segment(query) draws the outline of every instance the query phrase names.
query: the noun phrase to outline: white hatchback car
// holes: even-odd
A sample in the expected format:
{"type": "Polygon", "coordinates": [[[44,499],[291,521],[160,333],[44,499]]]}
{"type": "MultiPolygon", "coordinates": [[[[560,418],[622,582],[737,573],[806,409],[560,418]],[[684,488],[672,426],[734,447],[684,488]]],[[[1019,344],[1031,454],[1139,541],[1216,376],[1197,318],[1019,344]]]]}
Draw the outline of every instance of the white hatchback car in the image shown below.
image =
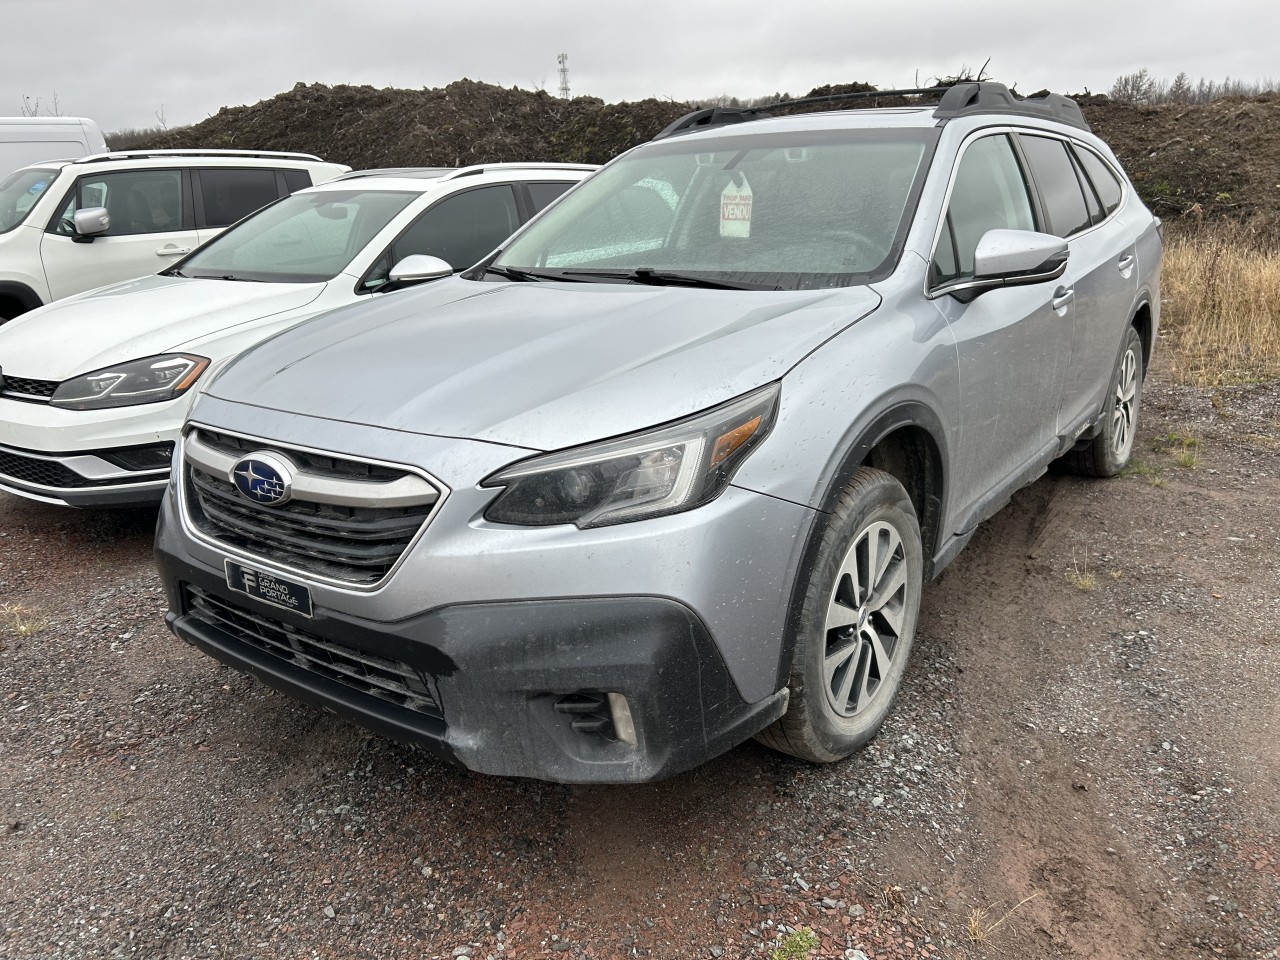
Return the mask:
{"type": "Polygon", "coordinates": [[[0,324],[49,302],[105,285],[148,275],[172,263],[246,215],[279,198],[351,171],[349,166],[323,161],[309,154],[219,150],[161,150],[98,154],[73,160],[44,160],[0,177],[0,324]]]}
{"type": "Polygon", "coordinates": [[[0,327],[0,490],[45,502],[84,507],[156,503],[168,481],[171,453],[197,382],[247,347],[319,313],[471,266],[500,245],[515,229],[595,169],[592,165],[497,164],[465,168],[369,171],[348,175],[286,197],[252,215],[158,275],[122,283],[36,309],[0,327]]]}

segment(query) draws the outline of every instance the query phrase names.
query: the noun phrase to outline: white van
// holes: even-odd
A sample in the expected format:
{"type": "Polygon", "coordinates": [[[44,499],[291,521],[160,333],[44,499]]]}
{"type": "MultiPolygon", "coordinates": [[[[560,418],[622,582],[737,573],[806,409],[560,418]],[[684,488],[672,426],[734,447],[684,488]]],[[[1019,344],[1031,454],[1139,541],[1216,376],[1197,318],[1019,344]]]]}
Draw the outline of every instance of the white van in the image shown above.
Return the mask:
{"type": "Polygon", "coordinates": [[[92,154],[105,153],[107,149],[103,134],[97,124],[88,119],[67,117],[29,117],[7,118],[0,117],[0,180],[18,168],[44,161],[76,159],[92,154]]]}

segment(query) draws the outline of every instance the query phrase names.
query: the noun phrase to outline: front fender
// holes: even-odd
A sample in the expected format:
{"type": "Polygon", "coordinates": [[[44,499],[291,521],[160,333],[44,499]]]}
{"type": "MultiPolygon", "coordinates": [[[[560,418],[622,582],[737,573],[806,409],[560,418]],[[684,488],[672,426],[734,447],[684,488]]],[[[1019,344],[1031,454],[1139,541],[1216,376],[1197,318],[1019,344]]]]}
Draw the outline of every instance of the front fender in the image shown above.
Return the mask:
{"type": "MultiPolygon", "coordinates": [[[[820,510],[827,509],[853,471],[874,445],[899,426],[914,425],[927,431],[938,448],[945,472],[950,450],[959,431],[959,385],[955,341],[942,315],[930,304],[922,304],[910,313],[877,313],[852,326],[814,352],[783,378],[778,417],[767,441],[746,461],[734,480],[734,484],[820,510]]],[[[953,495],[949,490],[942,502],[944,521],[953,495]]]]}

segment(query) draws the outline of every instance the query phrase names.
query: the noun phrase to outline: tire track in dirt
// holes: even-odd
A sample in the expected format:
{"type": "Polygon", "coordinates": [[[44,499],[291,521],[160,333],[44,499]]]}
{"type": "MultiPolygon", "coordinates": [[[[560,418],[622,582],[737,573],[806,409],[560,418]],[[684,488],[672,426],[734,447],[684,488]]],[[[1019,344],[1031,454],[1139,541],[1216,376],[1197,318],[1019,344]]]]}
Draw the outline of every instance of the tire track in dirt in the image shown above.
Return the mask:
{"type": "Polygon", "coordinates": [[[957,562],[926,595],[927,608],[938,629],[951,633],[957,659],[965,664],[960,690],[964,727],[960,738],[973,775],[971,810],[982,839],[981,856],[970,864],[970,878],[991,906],[991,922],[1021,902],[1010,922],[1017,928],[1034,928],[1040,947],[1071,956],[1098,958],[1148,956],[1152,924],[1158,925],[1159,902],[1134,892],[1143,890],[1127,860],[1105,852],[1117,844],[1073,751],[1038,729],[1039,705],[1045,702],[1086,645],[1063,642],[1061,627],[1071,618],[1069,589],[1050,563],[1062,554],[1078,515],[1074,493],[1083,482],[1049,475],[1015,496],[1010,505],[983,526],[957,562]]]}

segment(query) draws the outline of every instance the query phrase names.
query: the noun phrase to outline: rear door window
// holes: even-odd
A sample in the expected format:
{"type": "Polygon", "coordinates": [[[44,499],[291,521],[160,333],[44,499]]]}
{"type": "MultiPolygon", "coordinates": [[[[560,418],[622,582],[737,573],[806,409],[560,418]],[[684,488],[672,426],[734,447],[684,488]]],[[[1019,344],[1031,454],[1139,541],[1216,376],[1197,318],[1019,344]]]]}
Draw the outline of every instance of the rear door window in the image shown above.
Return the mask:
{"type": "Polygon", "coordinates": [[[1067,151],[1071,159],[1073,168],[1082,189],[1091,223],[1095,224],[1099,223],[1107,217],[1096,192],[1083,172],[1078,159],[1068,146],[1067,151]]]}
{"type": "Polygon", "coordinates": [[[1098,156],[1088,149],[1077,148],[1075,152],[1084,170],[1096,191],[1107,215],[1113,213],[1120,205],[1123,191],[1120,183],[1113,171],[1098,156]]]}
{"type": "Polygon", "coordinates": [[[530,182],[526,184],[529,191],[534,213],[538,213],[574,185],[572,181],[554,181],[550,182],[530,182]]]}
{"type": "Polygon", "coordinates": [[[313,185],[313,181],[309,172],[305,170],[290,169],[282,171],[288,193],[293,193],[313,185]]]}
{"type": "Polygon", "coordinates": [[[199,169],[195,171],[201,205],[198,211],[198,227],[224,227],[236,222],[256,210],[276,200],[280,196],[274,171],[258,169],[199,169]]]}
{"type": "Polygon", "coordinates": [[[1021,135],[1020,142],[1027,157],[1032,176],[1044,206],[1050,232],[1062,238],[1067,238],[1090,226],[1091,222],[1083,191],[1065,143],[1055,138],[1021,135]]]}

